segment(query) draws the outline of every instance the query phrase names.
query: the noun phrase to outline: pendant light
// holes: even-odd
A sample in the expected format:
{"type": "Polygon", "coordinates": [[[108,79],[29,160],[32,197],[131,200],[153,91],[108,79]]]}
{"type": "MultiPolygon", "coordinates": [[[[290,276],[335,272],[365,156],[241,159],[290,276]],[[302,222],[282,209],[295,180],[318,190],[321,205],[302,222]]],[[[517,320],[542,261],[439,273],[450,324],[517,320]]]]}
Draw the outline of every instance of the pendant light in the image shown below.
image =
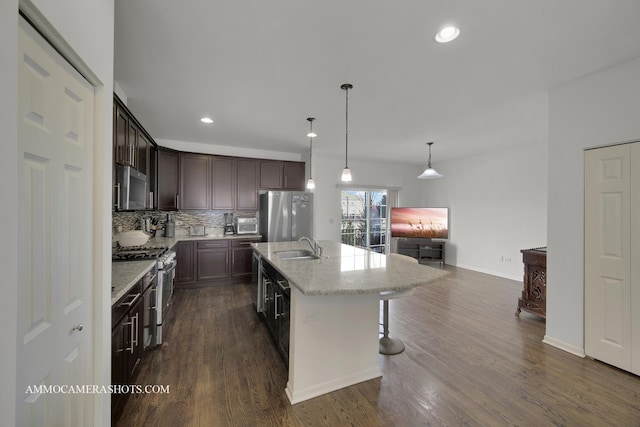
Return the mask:
{"type": "Polygon", "coordinates": [[[429,152],[428,163],[427,167],[422,174],[417,177],[419,179],[432,179],[441,178],[443,175],[439,173],[434,169],[432,168],[431,163],[431,146],[435,143],[431,142],[428,142],[427,144],[429,148],[429,152]]]}
{"type": "Polygon", "coordinates": [[[347,83],[341,85],[341,89],[345,90],[346,107],[345,112],[346,110],[345,119],[345,167],[343,170],[341,180],[344,182],[351,182],[352,180],[351,172],[348,166],[348,91],[353,88],[353,85],[347,83]]]}
{"type": "Polygon", "coordinates": [[[315,189],[315,183],[312,177],[312,148],[313,150],[312,144],[313,138],[317,136],[317,134],[313,132],[312,128],[312,124],[315,119],[310,117],[306,119],[309,121],[309,132],[307,135],[309,138],[310,145],[309,158],[309,177],[306,188],[310,190],[315,189]]]}

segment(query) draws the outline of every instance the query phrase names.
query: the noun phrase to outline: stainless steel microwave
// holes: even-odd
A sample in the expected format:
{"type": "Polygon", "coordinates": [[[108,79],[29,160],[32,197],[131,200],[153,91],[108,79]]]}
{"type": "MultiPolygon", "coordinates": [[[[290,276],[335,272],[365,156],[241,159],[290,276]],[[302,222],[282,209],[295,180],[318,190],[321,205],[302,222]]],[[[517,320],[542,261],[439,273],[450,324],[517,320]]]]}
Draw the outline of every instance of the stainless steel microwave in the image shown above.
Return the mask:
{"type": "Polygon", "coordinates": [[[116,210],[142,210],[147,208],[147,177],[145,175],[130,166],[116,165],[116,210]]]}

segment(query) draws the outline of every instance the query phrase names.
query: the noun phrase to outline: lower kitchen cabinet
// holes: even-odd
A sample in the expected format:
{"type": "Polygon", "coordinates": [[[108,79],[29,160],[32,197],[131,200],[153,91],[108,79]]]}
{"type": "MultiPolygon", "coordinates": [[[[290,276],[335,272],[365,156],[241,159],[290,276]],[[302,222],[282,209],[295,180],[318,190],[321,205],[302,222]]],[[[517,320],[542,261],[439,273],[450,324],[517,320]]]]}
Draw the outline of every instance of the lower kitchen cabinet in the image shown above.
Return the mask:
{"type": "Polygon", "coordinates": [[[251,243],[261,241],[256,237],[243,239],[220,239],[189,241],[182,241],[177,244],[176,249],[177,262],[175,282],[176,286],[200,286],[204,283],[211,284],[225,280],[230,282],[248,278],[252,275],[252,253],[251,243]]]}
{"type": "Polygon", "coordinates": [[[273,267],[264,260],[262,262],[261,283],[259,284],[262,288],[263,308],[262,315],[264,321],[277,349],[288,367],[289,353],[290,329],[290,288],[285,278],[273,267]]]}
{"type": "Polygon", "coordinates": [[[197,258],[196,263],[197,281],[203,281],[227,278],[229,275],[229,253],[227,240],[211,240],[207,241],[197,241],[197,258]]]}
{"type": "Polygon", "coordinates": [[[248,277],[252,275],[253,250],[250,245],[251,243],[260,242],[258,238],[253,240],[236,240],[232,241],[231,249],[231,277],[248,277]]]}
{"type": "Polygon", "coordinates": [[[192,283],[196,281],[196,272],[195,268],[196,264],[195,249],[196,241],[179,241],[176,246],[176,265],[174,285],[178,286],[192,283]]]}
{"type": "MultiPolygon", "coordinates": [[[[145,301],[150,301],[144,295],[152,292],[153,277],[156,273],[155,269],[148,273],[133,286],[130,291],[112,306],[112,343],[111,384],[116,387],[133,384],[144,353],[144,324],[145,312],[153,308],[145,306],[145,301]]],[[[117,388],[111,396],[111,415],[114,422],[120,415],[130,393],[118,393],[117,388]]]]}

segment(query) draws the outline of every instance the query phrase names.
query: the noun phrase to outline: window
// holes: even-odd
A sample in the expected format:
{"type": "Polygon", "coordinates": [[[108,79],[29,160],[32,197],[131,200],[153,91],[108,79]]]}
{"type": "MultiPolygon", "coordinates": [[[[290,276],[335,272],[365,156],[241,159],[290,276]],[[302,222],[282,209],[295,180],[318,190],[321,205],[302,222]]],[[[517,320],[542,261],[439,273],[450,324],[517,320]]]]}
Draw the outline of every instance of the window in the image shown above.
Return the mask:
{"type": "Polygon", "coordinates": [[[341,201],[342,207],[341,232],[341,240],[344,244],[369,248],[380,253],[387,253],[387,190],[377,191],[353,191],[342,191],[341,201]]]}

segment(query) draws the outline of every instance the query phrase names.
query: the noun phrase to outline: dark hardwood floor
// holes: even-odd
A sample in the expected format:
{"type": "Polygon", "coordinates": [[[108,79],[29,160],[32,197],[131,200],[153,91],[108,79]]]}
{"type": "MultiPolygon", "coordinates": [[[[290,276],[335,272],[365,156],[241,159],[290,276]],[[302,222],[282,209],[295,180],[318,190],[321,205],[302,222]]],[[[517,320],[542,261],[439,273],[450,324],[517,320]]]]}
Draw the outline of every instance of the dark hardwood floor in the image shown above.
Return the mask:
{"type": "Polygon", "coordinates": [[[253,311],[249,285],[232,285],[176,291],[172,320],[162,347],[152,351],[143,363],[136,383],[170,385],[170,394],[131,395],[117,425],[124,426],[437,426],[445,425],[596,426],[640,426],[640,378],[596,361],[577,357],[542,343],[545,330],[544,320],[524,312],[514,317],[521,285],[517,282],[467,270],[446,266],[451,274],[442,280],[420,287],[412,297],[390,301],[390,335],[404,339],[406,350],[399,355],[378,357],[384,376],[291,406],[285,394],[287,372],[264,327],[253,311]]]}

